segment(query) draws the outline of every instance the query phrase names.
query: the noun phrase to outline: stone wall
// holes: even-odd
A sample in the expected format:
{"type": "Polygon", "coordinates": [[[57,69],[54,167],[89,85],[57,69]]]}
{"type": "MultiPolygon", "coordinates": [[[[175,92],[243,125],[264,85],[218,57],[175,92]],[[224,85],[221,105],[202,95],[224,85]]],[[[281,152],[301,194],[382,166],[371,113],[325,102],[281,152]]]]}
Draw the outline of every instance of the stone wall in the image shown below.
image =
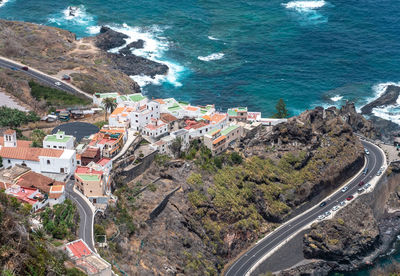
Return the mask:
{"type": "Polygon", "coordinates": [[[128,182],[135,178],[141,174],[148,168],[149,168],[155,157],[158,152],[157,150],[142,158],[139,163],[135,165],[133,164],[126,167],[122,170],[121,175],[125,177],[125,182],[128,182]]]}

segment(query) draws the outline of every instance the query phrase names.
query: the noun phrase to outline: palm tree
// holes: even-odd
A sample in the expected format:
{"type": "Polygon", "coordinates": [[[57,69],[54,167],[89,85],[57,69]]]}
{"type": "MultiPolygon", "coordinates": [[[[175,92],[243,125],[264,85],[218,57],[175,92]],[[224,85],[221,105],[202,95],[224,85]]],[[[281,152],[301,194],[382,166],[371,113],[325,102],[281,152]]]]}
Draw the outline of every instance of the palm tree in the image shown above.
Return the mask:
{"type": "Polygon", "coordinates": [[[107,114],[109,110],[111,114],[117,106],[116,99],[114,98],[106,98],[103,100],[103,104],[105,109],[105,121],[107,121],[107,114]]]}

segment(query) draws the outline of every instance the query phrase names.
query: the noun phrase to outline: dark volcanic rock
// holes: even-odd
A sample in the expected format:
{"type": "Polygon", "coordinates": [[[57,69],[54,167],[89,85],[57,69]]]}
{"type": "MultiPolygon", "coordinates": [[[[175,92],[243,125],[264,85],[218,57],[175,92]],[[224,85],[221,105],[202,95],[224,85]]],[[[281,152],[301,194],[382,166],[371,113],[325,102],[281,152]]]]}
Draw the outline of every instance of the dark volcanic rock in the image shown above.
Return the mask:
{"type": "Polygon", "coordinates": [[[307,258],[316,258],[333,261],[338,261],[342,263],[350,263],[353,259],[362,257],[373,251],[379,243],[379,230],[378,225],[371,208],[360,200],[352,202],[351,208],[352,212],[350,213],[345,210],[341,210],[335,218],[313,225],[310,231],[304,237],[304,256],[307,258]]]}
{"type": "Polygon", "coordinates": [[[133,42],[129,44],[125,47],[123,49],[119,50],[119,53],[126,55],[130,55],[132,54],[131,49],[133,48],[138,49],[142,49],[144,45],[144,41],[140,39],[140,40],[133,42]]]}
{"type": "Polygon", "coordinates": [[[129,37],[128,36],[124,34],[117,32],[113,30],[108,27],[102,26],[100,32],[100,34],[96,36],[95,43],[97,47],[101,49],[106,51],[113,48],[122,46],[126,43],[125,39],[129,37]]]}
{"type": "Polygon", "coordinates": [[[377,99],[369,103],[363,107],[361,108],[362,114],[371,114],[373,108],[383,106],[391,105],[395,104],[399,96],[400,92],[400,87],[398,86],[393,85],[389,85],[383,95],[381,96],[377,99]]]}
{"type": "Polygon", "coordinates": [[[121,53],[117,54],[109,54],[109,56],[112,60],[118,69],[130,76],[135,75],[145,75],[153,77],[156,75],[165,75],[168,71],[168,66],[145,58],[134,55],[130,53],[121,53]]]}
{"type": "MultiPolygon", "coordinates": [[[[163,75],[167,73],[169,69],[167,65],[163,64],[141,57],[135,55],[131,53],[131,48],[143,48],[144,42],[143,40],[138,40],[131,43],[122,49],[120,50],[118,54],[108,53],[108,57],[113,61],[115,67],[130,76],[135,75],[144,75],[153,77],[156,75],[163,75]]],[[[107,27],[102,26],[100,33],[95,39],[96,46],[103,50],[107,51],[107,50],[124,45],[126,43],[125,39],[129,36],[115,31],[107,27]]]]}
{"type": "Polygon", "coordinates": [[[127,48],[132,49],[130,48],[141,49],[144,47],[144,40],[140,39],[138,40],[133,42],[127,45],[127,48]]]}
{"type": "MultiPolygon", "coordinates": [[[[354,103],[346,102],[346,103],[339,111],[339,115],[341,115],[348,124],[352,127],[353,131],[360,133],[369,138],[374,139],[378,136],[375,130],[373,123],[365,118],[364,116],[358,113],[357,112],[354,103]]],[[[332,109],[336,110],[336,108],[332,106],[331,110],[332,109]]]]}

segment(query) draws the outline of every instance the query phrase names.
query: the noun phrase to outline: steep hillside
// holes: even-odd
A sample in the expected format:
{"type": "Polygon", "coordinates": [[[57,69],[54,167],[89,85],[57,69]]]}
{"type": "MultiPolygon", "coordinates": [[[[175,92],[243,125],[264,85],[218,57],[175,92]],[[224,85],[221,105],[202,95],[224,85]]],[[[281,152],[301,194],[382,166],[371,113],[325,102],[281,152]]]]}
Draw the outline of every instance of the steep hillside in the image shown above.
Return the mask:
{"type": "Polygon", "coordinates": [[[51,75],[62,75],[66,73],[70,74],[73,78],[72,83],[88,93],[118,91],[122,93],[140,92],[140,88],[129,76],[116,69],[115,65],[106,52],[98,48],[94,44],[93,39],[89,38],[77,40],[74,34],[70,32],[56,28],[24,22],[0,20],[0,55],[6,57],[19,61],[26,65],[31,66],[51,75]]]}
{"type": "Polygon", "coordinates": [[[121,268],[129,274],[149,275],[154,274],[183,273],[187,275],[215,275],[221,272],[225,264],[256,240],[276,227],[298,207],[340,185],[341,181],[350,176],[363,165],[363,147],[349,125],[336,113],[317,108],[306,112],[284,123],[274,127],[272,131],[262,128],[252,137],[243,140],[236,150],[213,158],[209,151],[194,141],[184,159],[174,161],[160,155],[152,166],[139,178],[127,184],[122,177],[116,180],[120,186],[116,193],[119,198],[117,207],[110,209],[104,218],[98,218],[97,222],[105,229],[110,239],[110,247],[100,251],[106,258],[115,260],[121,268]]]}
{"type": "Polygon", "coordinates": [[[13,198],[6,196],[4,192],[0,190],[0,274],[5,275],[86,275],[75,269],[67,269],[64,263],[68,257],[60,250],[51,245],[41,229],[36,232],[31,231],[28,219],[29,215],[29,210],[24,206],[19,203],[13,198]]]}

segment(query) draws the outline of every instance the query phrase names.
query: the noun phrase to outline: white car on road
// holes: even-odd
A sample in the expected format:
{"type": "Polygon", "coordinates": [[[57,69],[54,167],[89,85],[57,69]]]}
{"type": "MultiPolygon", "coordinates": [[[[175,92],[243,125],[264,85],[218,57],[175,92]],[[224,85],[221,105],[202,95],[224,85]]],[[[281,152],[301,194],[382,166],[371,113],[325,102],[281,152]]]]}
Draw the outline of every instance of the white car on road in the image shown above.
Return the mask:
{"type": "Polygon", "coordinates": [[[343,192],[344,194],[349,188],[350,187],[346,186],[340,190],[343,192]]]}
{"type": "Polygon", "coordinates": [[[61,82],[58,82],[58,81],[54,83],[56,86],[61,86],[61,82]]]}

